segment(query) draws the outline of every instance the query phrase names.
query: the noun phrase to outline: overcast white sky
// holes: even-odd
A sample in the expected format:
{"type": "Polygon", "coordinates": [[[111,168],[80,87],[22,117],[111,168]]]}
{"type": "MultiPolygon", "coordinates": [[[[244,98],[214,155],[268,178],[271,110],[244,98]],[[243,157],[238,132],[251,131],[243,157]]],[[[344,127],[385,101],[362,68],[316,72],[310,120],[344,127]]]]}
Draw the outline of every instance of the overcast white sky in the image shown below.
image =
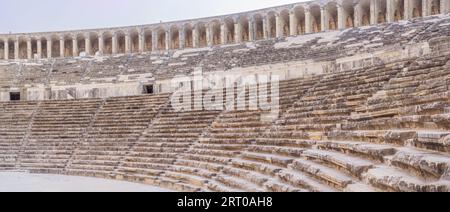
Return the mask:
{"type": "Polygon", "coordinates": [[[0,33],[10,33],[52,31],[57,31],[77,29],[83,29],[135,25],[155,23],[162,21],[170,21],[204,17],[220,15],[258,9],[292,3],[307,1],[305,0],[0,0],[1,11],[0,14],[0,33]]]}

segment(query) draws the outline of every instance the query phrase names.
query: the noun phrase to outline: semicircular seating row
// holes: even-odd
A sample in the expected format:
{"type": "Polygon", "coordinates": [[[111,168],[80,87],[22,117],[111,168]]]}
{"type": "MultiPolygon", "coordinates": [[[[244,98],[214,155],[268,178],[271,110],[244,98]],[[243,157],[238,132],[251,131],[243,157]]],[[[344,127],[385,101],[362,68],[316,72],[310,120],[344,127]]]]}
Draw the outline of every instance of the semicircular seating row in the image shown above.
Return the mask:
{"type": "MultiPolygon", "coordinates": [[[[0,170],[25,170],[37,173],[51,173],[109,178],[146,183],[181,191],[399,191],[450,191],[450,62],[450,54],[446,53],[418,59],[411,59],[376,65],[368,68],[284,81],[280,82],[280,94],[281,116],[274,122],[265,122],[261,117],[267,112],[259,110],[200,110],[177,112],[170,103],[171,94],[161,94],[100,99],[33,101],[0,103],[0,170]]],[[[186,93],[197,105],[203,99],[186,93]]],[[[248,101],[254,100],[247,89],[243,94],[248,101]]],[[[226,94],[226,90],[212,90],[206,92],[226,94]]],[[[235,88],[234,97],[240,95],[235,88]]],[[[217,101],[219,105],[225,102],[217,101]]]]}

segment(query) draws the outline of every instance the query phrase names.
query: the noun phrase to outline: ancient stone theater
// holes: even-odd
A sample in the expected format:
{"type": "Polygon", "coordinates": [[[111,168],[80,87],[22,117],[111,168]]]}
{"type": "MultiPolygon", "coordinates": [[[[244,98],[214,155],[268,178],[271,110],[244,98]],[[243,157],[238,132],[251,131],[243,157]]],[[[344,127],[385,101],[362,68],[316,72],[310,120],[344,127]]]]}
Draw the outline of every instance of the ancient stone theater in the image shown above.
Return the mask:
{"type": "Polygon", "coordinates": [[[0,34],[0,172],[24,172],[65,176],[80,176],[137,183],[178,191],[333,192],[390,191],[413,192],[450,192],[450,54],[450,0],[318,0],[222,16],[136,26],[86,30],[17,34],[0,34]]]}

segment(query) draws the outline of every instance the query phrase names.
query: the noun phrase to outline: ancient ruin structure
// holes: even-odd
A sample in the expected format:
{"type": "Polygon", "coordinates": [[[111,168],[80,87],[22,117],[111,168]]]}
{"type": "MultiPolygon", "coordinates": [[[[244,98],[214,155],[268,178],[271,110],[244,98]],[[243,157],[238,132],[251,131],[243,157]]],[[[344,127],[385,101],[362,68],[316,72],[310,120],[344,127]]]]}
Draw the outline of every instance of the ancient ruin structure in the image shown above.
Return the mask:
{"type": "Polygon", "coordinates": [[[227,16],[135,27],[70,32],[2,35],[0,70],[0,170],[96,177],[137,182],[183,191],[450,191],[450,21],[448,0],[354,0],[308,2],[227,16]],[[265,87],[270,87],[270,102],[278,102],[278,111],[275,115],[260,107],[252,108],[251,102],[259,106],[267,99],[252,95],[253,91],[262,94],[265,87]],[[272,80],[278,77],[279,83],[246,83],[245,76],[262,79],[267,75],[272,80]],[[217,83],[205,83],[196,75],[217,79],[227,86],[217,88],[217,83]],[[231,75],[238,79],[230,84],[224,79],[231,75]],[[188,104],[190,109],[178,110],[181,104],[188,104]],[[238,100],[241,96],[246,104],[241,108],[238,100]],[[213,107],[205,107],[205,101],[213,102],[213,107]],[[179,77],[186,80],[173,83],[179,77]]]}

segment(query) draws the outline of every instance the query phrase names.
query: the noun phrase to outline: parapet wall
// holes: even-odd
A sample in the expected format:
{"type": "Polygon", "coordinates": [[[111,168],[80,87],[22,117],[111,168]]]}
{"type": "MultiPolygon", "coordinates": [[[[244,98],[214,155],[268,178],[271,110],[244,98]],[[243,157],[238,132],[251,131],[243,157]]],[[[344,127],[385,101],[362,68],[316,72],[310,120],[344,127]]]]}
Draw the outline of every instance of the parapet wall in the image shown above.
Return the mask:
{"type": "Polygon", "coordinates": [[[193,48],[199,48],[276,38],[328,31],[393,22],[427,16],[448,13],[450,9],[449,0],[319,0],[308,2],[293,4],[253,11],[229,15],[165,23],[138,26],[87,30],[39,33],[0,35],[0,60],[16,60],[52,58],[65,58],[94,55],[113,55],[134,53],[157,52],[193,48]]]}

